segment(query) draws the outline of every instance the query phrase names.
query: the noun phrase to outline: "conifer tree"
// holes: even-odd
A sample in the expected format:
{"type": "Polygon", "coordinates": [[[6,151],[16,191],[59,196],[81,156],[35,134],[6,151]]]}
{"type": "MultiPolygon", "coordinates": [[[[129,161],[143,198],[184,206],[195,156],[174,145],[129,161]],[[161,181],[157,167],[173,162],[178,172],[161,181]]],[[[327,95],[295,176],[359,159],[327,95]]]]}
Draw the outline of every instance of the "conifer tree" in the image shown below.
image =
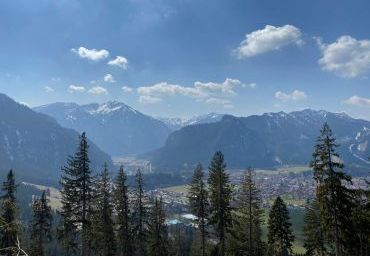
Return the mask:
{"type": "Polygon", "coordinates": [[[352,206],[352,192],[344,185],[351,182],[351,177],[345,174],[343,170],[343,165],[340,160],[340,157],[336,151],[337,145],[328,124],[324,123],[321,133],[314,148],[313,159],[311,163],[314,173],[314,178],[316,182],[316,196],[320,209],[321,224],[324,232],[328,240],[333,244],[336,256],[340,256],[345,255],[346,248],[350,247],[348,237],[350,237],[351,223],[350,214],[352,206]]]}
{"type": "Polygon", "coordinates": [[[262,235],[261,225],[263,222],[263,209],[261,209],[262,201],[260,197],[260,193],[255,184],[253,178],[253,169],[249,169],[245,172],[241,190],[236,199],[236,212],[234,215],[233,235],[235,239],[236,248],[234,248],[234,254],[237,255],[259,256],[263,254],[263,245],[261,237],[262,235]]]}
{"type": "Polygon", "coordinates": [[[61,220],[58,237],[61,241],[63,246],[67,253],[73,253],[80,251],[80,256],[88,256],[89,254],[91,228],[92,198],[92,190],[93,186],[90,165],[89,167],[90,161],[88,155],[88,144],[86,134],[82,133],[77,151],[74,156],[68,157],[67,166],[62,168],[63,174],[60,182],[62,186],[61,195],[62,193],[62,207],[60,212],[61,220]]]}
{"type": "Polygon", "coordinates": [[[275,201],[269,214],[268,227],[268,236],[267,234],[268,242],[268,254],[271,256],[287,256],[292,250],[292,245],[294,238],[291,228],[289,213],[285,204],[283,200],[278,196],[275,201]]]}
{"type": "Polygon", "coordinates": [[[204,173],[200,164],[198,164],[194,172],[190,186],[189,190],[188,197],[191,213],[197,217],[196,222],[200,232],[200,240],[201,238],[200,245],[201,255],[204,256],[206,255],[206,241],[208,233],[207,230],[208,208],[209,208],[208,197],[208,193],[206,187],[206,185],[203,180],[204,176],[204,173]]]}
{"type": "Polygon", "coordinates": [[[306,256],[322,256],[327,255],[327,246],[325,242],[325,236],[322,229],[321,223],[320,208],[318,203],[316,199],[315,199],[307,203],[306,210],[304,218],[304,225],[303,229],[304,239],[304,247],[306,250],[306,256]]]}
{"type": "Polygon", "coordinates": [[[114,225],[112,217],[113,213],[113,208],[111,196],[111,191],[112,191],[108,168],[105,162],[104,168],[97,182],[96,187],[96,193],[94,197],[94,210],[92,218],[93,222],[92,227],[92,246],[94,254],[100,256],[115,256],[116,247],[114,231],[114,225]]]}
{"type": "Polygon", "coordinates": [[[231,185],[229,181],[229,175],[225,172],[226,165],[224,161],[224,156],[221,151],[217,151],[214,155],[209,168],[209,177],[208,181],[209,187],[210,209],[210,216],[209,221],[211,225],[213,225],[218,241],[218,243],[214,253],[221,256],[225,255],[226,236],[232,223],[230,200],[231,202],[232,190],[231,185]]]}
{"type": "Polygon", "coordinates": [[[155,198],[154,205],[150,212],[148,229],[149,237],[148,239],[149,243],[149,255],[154,256],[165,256],[169,255],[168,250],[168,237],[167,228],[165,223],[166,217],[162,199],[155,198]]]}
{"type": "Polygon", "coordinates": [[[19,235],[20,237],[20,229],[18,217],[18,208],[16,200],[16,187],[14,175],[12,170],[10,170],[7,175],[7,178],[5,182],[3,182],[2,190],[5,194],[1,198],[1,218],[0,239],[0,243],[1,255],[11,256],[14,255],[17,250],[19,235]]]}
{"type": "Polygon", "coordinates": [[[140,169],[138,169],[136,175],[136,187],[134,191],[133,210],[132,218],[133,226],[133,232],[135,247],[135,255],[140,256],[145,256],[146,254],[147,235],[146,233],[147,229],[148,215],[147,209],[145,205],[146,199],[144,192],[144,186],[143,177],[142,173],[140,169]]]}
{"type": "Polygon", "coordinates": [[[31,243],[30,250],[30,256],[43,256],[48,254],[45,251],[45,244],[51,241],[52,237],[52,230],[51,232],[52,224],[52,218],[53,220],[51,209],[49,205],[49,199],[47,199],[45,191],[44,190],[40,198],[35,199],[32,205],[32,210],[33,214],[31,223],[30,227],[31,231],[30,236],[31,243]]]}
{"type": "Polygon", "coordinates": [[[114,183],[114,191],[113,195],[114,199],[115,210],[117,217],[116,216],[117,234],[117,252],[118,256],[132,255],[133,251],[132,237],[131,230],[130,207],[128,195],[127,176],[124,171],[123,166],[121,165],[117,176],[114,183]]]}

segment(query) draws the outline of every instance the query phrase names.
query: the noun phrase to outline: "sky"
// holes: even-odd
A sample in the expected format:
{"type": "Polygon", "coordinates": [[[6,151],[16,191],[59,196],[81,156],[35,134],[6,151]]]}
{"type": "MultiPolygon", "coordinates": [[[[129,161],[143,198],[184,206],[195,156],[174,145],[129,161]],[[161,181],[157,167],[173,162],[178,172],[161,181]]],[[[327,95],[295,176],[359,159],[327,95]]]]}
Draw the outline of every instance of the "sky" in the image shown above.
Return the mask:
{"type": "Polygon", "coordinates": [[[292,111],[308,108],[347,113],[352,116],[370,120],[370,14],[370,1],[309,0],[144,0],[2,0],[0,4],[0,92],[32,107],[55,102],[75,102],[81,104],[114,100],[121,101],[147,114],[164,117],[185,117],[212,112],[225,113],[242,116],[267,112],[292,111]]]}

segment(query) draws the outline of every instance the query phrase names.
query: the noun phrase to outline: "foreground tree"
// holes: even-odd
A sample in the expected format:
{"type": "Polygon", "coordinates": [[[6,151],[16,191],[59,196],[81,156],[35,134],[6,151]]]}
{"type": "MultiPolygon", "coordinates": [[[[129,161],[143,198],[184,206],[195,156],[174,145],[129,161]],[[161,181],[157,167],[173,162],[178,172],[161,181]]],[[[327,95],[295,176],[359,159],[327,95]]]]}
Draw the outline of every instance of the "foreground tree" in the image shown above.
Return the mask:
{"type": "Polygon", "coordinates": [[[148,214],[145,204],[146,198],[144,192],[144,185],[142,172],[138,169],[136,176],[136,187],[134,191],[133,214],[132,223],[133,221],[133,231],[135,247],[135,255],[142,256],[146,255],[147,234],[146,233],[147,230],[148,214]]]}
{"type": "Polygon", "coordinates": [[[154,256],[167,256],[169,252],[168,247],[168,237],[167,228],[165,223],[166,217],[164,208],[162,198],[158,199],[157,197],[154,202],[154,206],[152,208],[150,212],[149,222],[148,229],[149,236],[148,240],[149,244],[149,255],[154,256]]]}
{"type": "Polygon", "coordinates": [[[285,204],[283,200],[278,196],[275,201],[269,214],[268,227],[268,236],[267,234],[268,242],[268,254],[271,256],[287,256],[292,250],[292,245],[294,238],[291,228],[289,213],[285,204]]]}
{"type": "Polygon", "coordinates": [[[351,183],[351,177],[347,175],[343,172],[343,165],[340,160],[340,157],[336,151],[337,146],[334,139],[332,132],[327,123],[324,123],[321,133],[317,140],[314,151],[311,166],[314,172],[314,178],[316,182],[316,197],[320,210],[321,225],[328,240],[333,245],[336,256],[341,256],[346,254],[346,250],[351,246],[349,241],[351,226],[351,209],[353,206],[352,200],[353,200],[351,191],[345,185],[351,183]]]}
{"type": "Polygon", "coordinates": [[[117,252],[118,256],[124,256],[133,254],[133,249],[131,229],[130,222],[131,222],[130,215],[130,208],[128,195],[127,176],[124,171],[123,166],[121,166],[119,170],[118,174],[115,180],[114,185],[113,197],[114,201],[116,215],[117,235],[117,252]]]}
{"type": "Polygon", "coordinates": [[[32,219],[30,227],[31,230],[30,235],[31,244],[30,249],[30,253],[29,251],[30,256],[43,256],[48,254],[45,251],[45,245],[52,240],[52,235],[51,231],[53,218],[52,217],[51,207],[49,205],[49,201],[44,190],[40,198],[35,199],[32,205],[32,219]]]}
{"type": "Polygon", "coordinates": [[[15,195],[16,191],[15,178],[12,170],[10,170],[8,174],[5,182],[3,182],[2,190],[5,194],[1,198],[1,219],[0,238],[0,255],[4,255],[9,256],[16,255],[19,244],[20,228],[18,218],[18,208],[15,195]]]}
{"type": "Polygon", "coordinates": [[[226,165],[224,161],[224,156],[221,151],[217,151],[214,155],[209,168],[209,178],[208,182],[210,195],[209,194],[210,202],[210,223],[214,228],[218,242],[215,253],[221,256],[225,255],[226,235],[230,228],[232,223],[231,212],[231,208],[230,203],[232,195],[231,196],[232,190],[231,185],[229,181],[229,175],[225,172],[226,165]]]}
{"type": "Polygon", "coordinates": [[[88,144],[86,134],[82,133],[77,151],[74,156],[70,156],[68,159],[67,166],[62,168],[63,174],[60,183],[62,187],[61,193],[62,195],[62,207],[60,213],[61,217],[61,221],[58,233],[59,233],[58,239],[59,238],[67,254],[72,254],[80,250],[80,256],[88,256],[89,254],[91,228],[92,200],[92,190],[93,186],[90,167],[89,165],[90,161],[88,155],[88,144]]]}
{"type": "Polygon", "coordinates": [[[316,200],[313,200],[307,204],[304,219],[304,225],[303,229],[304,239],[304,246],[306,250],[306,256],[322,256],[327,255],[327,246],[325,242],[325,236],[323,232],[321,224],[320,207],[316,200]]]}
{"type": "Polygon", "coordinates": [[[206,255],[206,241],[208,233],[207,230],[208,208],[209,207],[208,198],[208,193],[206,187],[206,185],[203,180],[204,176],[204,173],[200,164],[198,164],[194,172],[190,186],[189,190],[188,197],[191,213],[196,216],[196,223],[199,229],[201,243],[200,241],[200,247],[201,255],[204,256],[206,255]]]}
{"type": "Polygon", "coordinates": [[[256,186],[253,180],[253,169],[249,169],[245,172],[241,190],[236,199],[237,208],[234,216],[233,234],[235,241],[235,247],[233,250],[235,255],[240,255],[259,256],[263,254],[262,232],[261,227],[263,220],[263,210],[261,207],[262,202],[259,191],[256,186]]]}
{"type": "Polygon", "coordinates": [[[96,194],[94,200],[94,208],[92,230],[93,251],[95,255],[104,256],[115,256],[116,247],[114,231],[114,225],[112,217],[113,213],[113,207],[111,198],[110,194],[112,190],[111,187],[111,181],[109,175],[109,173],[106,162],[103,171],[100,176],[97,182],[96,187],[96,194]]]}

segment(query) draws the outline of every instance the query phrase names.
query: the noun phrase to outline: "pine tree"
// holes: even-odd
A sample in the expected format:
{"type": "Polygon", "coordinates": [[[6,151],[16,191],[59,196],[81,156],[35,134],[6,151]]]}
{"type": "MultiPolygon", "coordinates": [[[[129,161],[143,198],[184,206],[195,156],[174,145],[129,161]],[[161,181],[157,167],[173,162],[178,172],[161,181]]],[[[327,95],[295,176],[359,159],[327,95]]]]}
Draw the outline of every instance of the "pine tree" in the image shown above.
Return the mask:
{"type": "Polygon", "coordinates": [[[351,177],[347,175],[343,172],[343,165],[340,161],[340,157],[335,150],[339,146],[335,144],[335,139],[332,135],[332,132],[327,123],[324,123],[321,133],[317,140],[315,147],[311,164],[314,172],[314,178],[316,182],[316,196],[320,209],[321,224],[324,232],[327,238],[334,246],[336,256],[341,256],[345,254],[346,248],[350,246],[347,238],[350,237],[351,224],[350,213],[353,205],[351,191],[344,185],[351,182],[351,177]]]}
{"type": "Polygon", "coordinates": [[[51,241],[52,237],[52,218],[53,220],[51,209],[49,205],[49,199],[47,199],[45,191],[43,191],[41,197],[34,200],[32,204],[32,210],[33,214],[31,223],[30,228],[31,232],[30,235],[31,244],[30,251],[30,256],[43,256],[48,254],[45,251],[45,244],[51,241]]]}
{"type": "Polygon", "coordinates": [[[127,176],[124,171],[123,166],[120,167],[120,168],[114,184],[114,191],[113,195],[116,215],[117,215],[116,222],[118,228],[117,233],[117,250],[118,256],[132,255],[133,251],[132,237],[131,230],[130,208],[128,194],[128,187],[126,184],[127,180],[127,176]]]}
{"type": "Polygon", "coordinates": [[[108,168],[105,162],[104,168],[97,182],[96,187],[96,193],[94,197],[94,211],[92,217],[93,222],[92,227],[92,246],[94,254],[100,256],[115,256],[116,247],[114,231],[114,225],[112,217],[113,213],[113,208],[111,196],[111,191],[112,191],[108,168]]]}
{"type": "Polygon", "coordinates": [[[7,176],[7,180],[3,183],[2,190],[5,194],[1,197],[2,201],[1,208],[1,217],[0,240],[0,246],[2,255],[10,256],[15,255],[17,251],[18,241],[20,234],[20,227],[18,219],[18,208],[15,195],[16,191],[16,187],[14,175],[12,170],[10,170],[7,176]]]}
{"type": "Polygon", "coordinates": [[[144,192],[144,185],[142,173],[139,168],[136,174],[136,187],[134,191],[133,212],[132,216],[133,216],[132,220],[133,224],[133,233],[135,245],[135,255],[142,256],[146,255],[146,251],[147,237],[146,233],[147,229],[148,216],[147,209],[145,205],[146,198],[144,192]]]}
{"type": "Polygon", "coordinates": [[[283,200],[278,196],[275,201],[269,214],[268,227],[268,236],[267,234],[268,242],[268,251],[269,255],[274,256],[287,256],[291,252],[292,244],[294,240],[294,237],[291,229],[291,225],[288,211],[286,206],[283,200]]]}
{"type": "Polygon", "coordinates": [[[198,164],[194,172],[190,186],[189,190],[188,197],[191,213],[197,217],[196,222],[200,232],[200,237],[201,241],[200,245],[201,255],[204,256],[206,255],[206,241],[208,233],[207,230],[208,208],[209,207],[208,198],[208,193],[206,187],[206,185],[203,180],[204,176],[204,173],[200,164],[198,164]]]}
{"type": "Polygon", "coordinates": [[[215,249],[215,253],[221,256],[225,255],[225,251],[226,235],[230,228],[232,223],[231,212],[231,208],[230,203],[232,195],[232,190],[231,185],[229,181],[229,176],[225,171],[226,166],[222,152],[217,151],[214,155],[209,168],[209,178],[208,180],[210,196],[209,194],[210,202],[210,224],[213,225],[218,241],[217,247],[215,249]]]}
{"type": "Polygon", "coordinates": [[[323,232],[321,224],[320,211],[320,207],[316,199],[315,199],[307,203],[306,210],[304,218],[304,225],[303,229],[304,239],[304,247],[306,250],[306,256],[322,256],[327,255],[327,246],[325,242],[325,236],[323,232]]]}
{"type": "Polygon", "coordinates": [[[150,212],[148,229],[149,237],[148,239],[149,243],[149,255],[154,256],[164,256],[169,255],[168,250],[168,237],[167,228],[165,223],[166,217],[162,199],[155,198],[154,205],[150,212]]]}
{"type": "Polygon", "coordinates": [[[61,220],[59,231],[59,237],[66,252],[70,254],[74,253],[78,251],[78,245],[80,248],[80,256],[89,256],[91,225],[92,188],[93,188],[90,166],[89,165],[90,161],[88,155],[88,144],[86,134],[82,133],[77,151],[74,156],[70,156],[66,166],[62,168],[64,174],[63,174],[60,182],[62,186],[61,195],[62,193],[62,208],[60,212],[61,220]]]}
{"type": "Polygon", "coordinates": [[[261,237],[262,235],[261,225],[263,222],[263,209],[261,209],[262,201],[260,197],[260,193],[253,180],[253,169],[248,169],[245,173],[243,182],[241,186],[241,190],[238,195],[236,202],[237,207],[234,220],[233,235],[235,239],[236,248],[234,248],[234,254],[237,255],[259,256],[263,254],[263,245],[261,237]]]}

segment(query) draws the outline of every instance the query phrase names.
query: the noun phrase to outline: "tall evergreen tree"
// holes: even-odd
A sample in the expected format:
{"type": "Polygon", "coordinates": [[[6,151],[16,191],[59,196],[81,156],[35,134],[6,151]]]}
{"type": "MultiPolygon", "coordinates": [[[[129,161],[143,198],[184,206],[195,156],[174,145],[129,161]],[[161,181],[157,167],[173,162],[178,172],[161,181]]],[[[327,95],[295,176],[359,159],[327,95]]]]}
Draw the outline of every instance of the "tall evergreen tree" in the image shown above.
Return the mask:
{"type": "Polygon", "coordinates": [[[71,254],[80,251],[80,256],[88,256],[89,254],[91,226],[92,200],[92,190],[93,186],[90,165],[89,167],[90,161],[88,155],[88,144],[86,134],[82,133],[77,151],[74,156],[70,156],[68,159],[67,166],[62,168],[63,174],[60,182],[62,186],[61,195],[62,193],[62,207],[60,212],[61,220],[59,231],[59,237],[67,253],[71,254]]]}
{"type": "Polygon", "coordinates": [[[340,160],[340,157],[336,151],[337,145],[328,124],[324,123],[321,133],[317,140],[314,150],[313,157],[311,164],[314,172],[314,178],[316,182],[316,197],[320,208],[321,224],[327,238],[334,246],[336,256],[344,256],[349,245],[347,238],[350,237],[351,224],[350,213],[353,205],[351,191],[344,185],[351,182],[351,177],[345,174],[343,170],[343,165],[340,160]]]}
{"type": "Polygon", "coordinates": [[[320,207],[316,199],[312,200],[313,201],[307,203],[306,210],[304,218],[304,225],[303,229],[304,239],[304,246],[306,250],[306,256],[322,256],[327,255],[327,246],[325,242],[325,236],[323,232],[321,224],[320,207]]]}
{"type": "Polygon", "coordinates": [[[2,190],[5,194],[1,198],[1,218],[0,239],[0,243],[1,255],[11,256],[16,254],[18,245],[18,241],[20,234],[20,226],[18,218],[18,208],[15,195],[16,191],[15,177],[12,170],[8,172],[6,182],[3,182],[2,190]]]}
{"type": "Polygon", "coordinates": [[[132,220],[133,224],[133,233],[135,245],[135,255],[140,256],[145,256],[146,254],[147,235],[146,232],[147,231],[148,215],[147,209],[145,205],[146,199],[144,192],[144,186],[143,177],[142,173],[140,169],[138,169],[136,175],[136,187],[134,191],[133,212],[133,216],[132,220]]]}
{"type": "Polygon", "coordinates": [[[236,248],[234,248],[234,254],[237,255],[259,256],[263,254],[262,232],[261,227],[263,220],[263,210],[261,207],[262,202],[259,191],[254,182],[253,177],[253,169],[249,169],[245,172],[241,190],[236,199],[236,204],[237,208],[234,215],[235,217],[233,221],[233,235],[235,239],[236,248]]]}
{"type": "Polygon", "coordinates": [[[290,219],[288,210],[283,200],[278,196],[275,201],[269,214],[268,227],[268,236],[267,234],[268,242],[268,254],[271,256],[287,256],[292,250],[292,244],[294,240],[294,237],[292,232],[291,227],[290,219]]]}
{"type": "Polygon", "coordinates": [[[92,227],[92,246],[94,254],[100,256],[114,256],[116,251],[116,247],[114,231],[114,225],[112,217],[113,213],[113,208],[111,196],[112,187],[108,169],[106,162],[104,168],[97,182],[96,187],[96,194],[94,197],[94,212],[92,218],[93,222],[92,227]]]}
{"type": "Polygon", "coordinates": [[[49,205],[49,199],[47,199],[45,191],[44,190],[40,198],[35,199],[32,205],[32,210],[33,214],[30,227],[31,232],[30,233],[31,246],[30,247],[30,256],[43,256],[48,254],[45,251],[45,244],[51,241],[52,237],[52,221],[53,219],[51,209],[49,205]]]}
{"type": "Polygon", "coordinates": [[[226,235],[232,223],[231,210],[230,202],[232,195],[232,189],[231,185],[229,181],[229,175],[225,172],[226,165],[224,161],[224,156],[221,151],[217,151],[214,155],[209,168],[209,177],[208,182],[209,186],[210,210],[210,216],[209,221],[211,225],[213,225],[218,241],[217,247],[215,249],[215,253],[221,256],[225,255],[225,251],[226,235]]]}
{"type": "Polygon", "coordinates": [[[165,256],[169,255],[168,244],[168,237],[167,228],[165,223],[166,217],[162,199],[155,198],[154,205],[150,212],[148,229],[149,237],[148,239],[149,243],[149,255],[154,256],[165,256]]]}
{"type": "Polygon", "coordinates": [[[208,212],[209,205],[208,198],[208,193],[206,187],[206,185],[203,180],[204,176],[204,173],[201,165],[199,163],[194,171],[194,172],[190,186],[189,190],[188,197],[191,213],[197,217],[196,222],[199,229],[200,237],[201,241],[200,245],[201,255],[204,256],[206,255],[206,242],[208,233],[207,230],[207,221],[209,213],[208,212]]]}
{"type": "Polygon", "coordinates": [[[131,230],[130,207],[128,195],[127,176],[124,171],[123,165],[121,165],[117,176],[114,183],[114,191],[113,195],[116,215],[117,235],[117,252],[118,256],[132,255],[133,251],[132,237],[131,230]]]}

